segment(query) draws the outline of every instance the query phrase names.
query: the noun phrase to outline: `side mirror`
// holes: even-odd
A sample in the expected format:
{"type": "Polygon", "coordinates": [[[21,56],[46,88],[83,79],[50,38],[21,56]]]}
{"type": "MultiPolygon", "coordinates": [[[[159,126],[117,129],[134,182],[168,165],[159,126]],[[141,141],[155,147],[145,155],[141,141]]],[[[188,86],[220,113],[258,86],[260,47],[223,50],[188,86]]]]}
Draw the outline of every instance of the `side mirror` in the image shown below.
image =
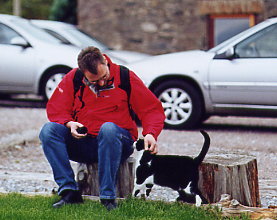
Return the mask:
{"type": "Polygon", "coordinates": [[[229,48],[227,51],[226,49],[225,55],[227,59],[231,59],[234,58],[235,53],[234,48],[235,47],[233,47],[229,48]]]}
{"type": "Polygon", "coordinates": [[[21,46],[25,48],[29,46],[29,43],[23,38],[18,36],[13,38],[12,38],[10,42],[13,46],[14,45],[21,46]]]}
{"type": "Polygon", "coordinates": [[[216,54],[214,58],[215,59],[230,59],[230,60],[236,57],[235,52],[235,51],[234,47],[232,47],[228,49],[224,52],[220,54],[216,54]]]}

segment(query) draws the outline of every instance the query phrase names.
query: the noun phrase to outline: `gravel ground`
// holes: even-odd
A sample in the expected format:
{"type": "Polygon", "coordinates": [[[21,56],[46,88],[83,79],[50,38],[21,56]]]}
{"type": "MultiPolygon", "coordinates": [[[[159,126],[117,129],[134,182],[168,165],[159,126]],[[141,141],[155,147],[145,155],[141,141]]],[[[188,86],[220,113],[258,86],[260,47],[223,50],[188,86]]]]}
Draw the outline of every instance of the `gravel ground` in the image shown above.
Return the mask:
{"type": "MultiPolygon", "coordinates": [[[[10,108],[0,107],[0,116],[1,120],[0,135],[0,191],[5,192],[46,193],[51,193],[52,189],[56,186],[53,180],[51,169],[43,154],[38,138],[38,134],[41,127],[47,120],[45,112],[45,109],[17,108],[10,108]]],[[[261,199],[263,208],[272,205],[277,206],[277,162],[276,151],[277,137],[276,133],[277,129],[277,119],[269,119],[232,117],[212,117],[201,126],[210,134],[211,140],[210,154],[217,152],[223,153],[226,152],[238,154],[248,154],[253,155],[257,158],[261,199]]],[[[164,130],[159,138],[159,154],[181,154],[194,156],[198,154],[202,146],[203,139],[199,131],[184,131],[164,130]]],[[[170,190],[159,187],[154,187],[150,199],[159,199],[173,201],[176,197],[176,193],[170,190]]],[[[74,168],[77,165],[73,163],[74,168]]]]}

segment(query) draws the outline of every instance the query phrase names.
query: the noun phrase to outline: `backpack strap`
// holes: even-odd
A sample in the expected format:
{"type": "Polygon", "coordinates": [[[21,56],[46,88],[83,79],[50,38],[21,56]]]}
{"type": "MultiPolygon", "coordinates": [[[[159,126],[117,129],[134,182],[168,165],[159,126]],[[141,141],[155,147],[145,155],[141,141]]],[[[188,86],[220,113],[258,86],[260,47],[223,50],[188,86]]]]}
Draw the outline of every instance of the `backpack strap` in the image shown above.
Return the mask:
{"type": "Polygon", "coordinates": [[[74,90],[74,96],[75,98],[76,94],[80,89],[80,88],[83,84],[82,79],[83,81],[83,75],[82,71],[78,68],[75,73],[73,80],[74,90]]]}
{"type": "Polygon", "coordinates": [[[123,89],[127,94],[128,98],[128,103],[129,103],[131,91],[130,79],[129,70],[127,67],[120,65],[120,83],[119,88],[123,89]]]}
{"type": "Polygon", "coordinates": [[[131,116],[134,121],[135,119],[135,114],[131,107],[130,102],[131,89],[130,78],[129,69],[127,67],[120,65],[120,83],[119,87],[127,93],[128,103],[129,111],[131,116]]]}
{"type": "Polygon", "coordinates": [[[76,97],[76,95],[79,90],[80,90],[80,95],[78,97],[82,104],[81,108],[83,108],[85,104],[83,100],[82,99],[85,86],[84,85],[82,81],[84,76],[81,70],[78,68],[75,73],[73,80],[74,90],[74,100],[76,97]]]}

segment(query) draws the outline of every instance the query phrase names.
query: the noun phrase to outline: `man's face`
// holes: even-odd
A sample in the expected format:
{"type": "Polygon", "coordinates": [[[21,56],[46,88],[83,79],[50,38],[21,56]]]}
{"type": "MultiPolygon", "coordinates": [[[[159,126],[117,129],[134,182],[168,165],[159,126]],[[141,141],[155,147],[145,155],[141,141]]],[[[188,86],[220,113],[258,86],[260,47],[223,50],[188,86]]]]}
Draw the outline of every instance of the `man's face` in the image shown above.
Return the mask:
{"type": "Polygon", "coordinates": [[[110,76],[110,72],[107,63],[106,59],[105,61],[105,64],[99,63],[97,68],[98,72],[98,74],[97,75],[93,74],[86,70],[84,73],[84,74],[86,78],[89,82],[91,84],[95,85],[104,86],[106,85],[108,80],[110,76]]]}

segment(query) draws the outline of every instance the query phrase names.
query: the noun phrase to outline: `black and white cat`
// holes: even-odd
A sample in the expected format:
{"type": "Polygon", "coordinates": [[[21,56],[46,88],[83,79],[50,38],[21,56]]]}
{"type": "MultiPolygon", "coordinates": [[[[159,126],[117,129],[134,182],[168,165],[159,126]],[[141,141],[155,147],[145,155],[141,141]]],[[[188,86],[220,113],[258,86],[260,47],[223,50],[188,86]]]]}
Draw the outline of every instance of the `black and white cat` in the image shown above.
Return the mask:
{"type": "Polygon", "coordinates": [[[208,151],[210,144],[210,137],[205,131],[201,130],[201,132],[204,137],[204,144],[200,153],[197,157],[193,158],[188,156],[168,155],[153,155],[148,151],[144,151],[144,143],[143,139],[139,139],[135,144],[135,148],[137,149],[138,153],[138,157],[136,158],[135,177],[135,181],[133,193],[134,196],[138,196],[139,194],[149,196],[149,195],[154,184],[156,184],[160,186],[169,187],[178,192],[180,194],[176,201],[181,201],[185,202],[194,203],[199,206],[203,203],[207,203],[207,201],[202,195],[198,187],[198,183],[199,175],[198,168],[208,151]]]}

